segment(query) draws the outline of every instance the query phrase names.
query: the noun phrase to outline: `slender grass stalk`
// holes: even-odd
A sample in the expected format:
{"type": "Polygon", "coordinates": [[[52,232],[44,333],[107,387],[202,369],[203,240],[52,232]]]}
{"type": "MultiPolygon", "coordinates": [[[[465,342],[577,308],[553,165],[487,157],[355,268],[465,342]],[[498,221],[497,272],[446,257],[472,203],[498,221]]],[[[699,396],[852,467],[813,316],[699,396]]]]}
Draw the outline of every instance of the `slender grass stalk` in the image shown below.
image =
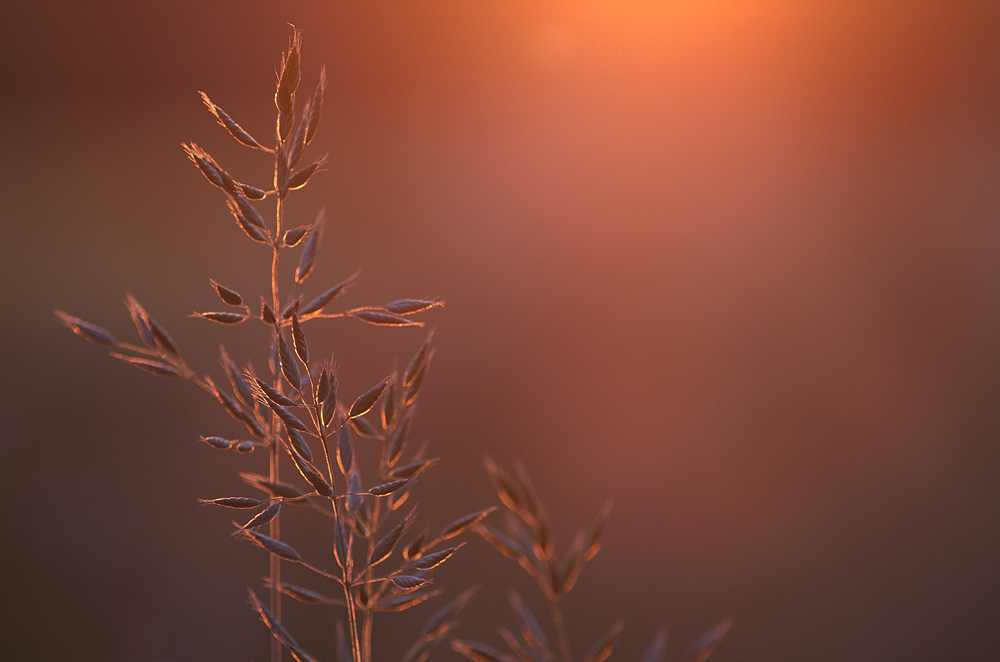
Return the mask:
{"type": "MultiPolygon", "coordinates": [[[[282,595],[279,589],[281,585],[281,559],[278,555],[272,554],[269,561],[269,595],[271,610],[278,622],[282,621],[282,595]]],[[[278,242],[274,242],[272,250],[271,272],[272,310],[280,310],[279,288],[277,274],[280,248],[278,242]]],[[[273,437],[269,446],[269,480],[275,483],[280,482],[280,465],[281,451],[279,441],[273,437]]],[[[278,184],[278,177],[280,152],[280,137],[279,135],[275,163],[275,189],[279,191],[276,197],[276,228],[275,237],[281,236],[283,204],[285,196],[281,194],[278,184]]],[[[282,644],[277,638],[271,637],[271,662],[282,662],[282,644]]],[[[280,513],[269,522],[269,534],[273,539],[280,540],[280,513]]],[[[280,371],[273,368],[272,387],[279,392],[282,388],[280,371]]],[[[276,429],[278,425],[277,414],[271,413],[271,430],[276,429]]]]}
{"type": "Polygon", "coordinates": [[[549,601],[551,616],[557,635],[561,658],[565,662],[572,662],[572,657],[570,647],[569,639],[562,613],[559,599],[549,601]]]}

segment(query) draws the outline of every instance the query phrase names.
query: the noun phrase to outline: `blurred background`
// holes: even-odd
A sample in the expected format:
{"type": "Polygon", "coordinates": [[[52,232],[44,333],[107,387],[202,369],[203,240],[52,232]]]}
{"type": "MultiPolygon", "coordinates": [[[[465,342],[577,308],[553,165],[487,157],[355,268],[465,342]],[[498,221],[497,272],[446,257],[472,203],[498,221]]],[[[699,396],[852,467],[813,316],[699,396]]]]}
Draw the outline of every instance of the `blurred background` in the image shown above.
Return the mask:
{"type": "MultiPolygon", "coordinates": [[[[226,455],[197,442],[198,435],[243,435],[215,402],[189,384],[158,379],[113,360],[57,324],[55,307],[135,339],[122,299],[129,290],[170,331],[191,364],[218,377],[217,343],[265,365],[258,328],[223,328],[187,315],[221,307],[208,283],[211,277],[254,299],[267,288],[268,251],[244,239],[222,199],[184,156],[181,141],[196,141],[243,182],[269,182],[267,158],[235,144],[204,109],[200,89],[262,141],[272,140],[274,74],[294,24],[303,30],[303,90],[311,90],[324,63],[330,80],[314,153],[331,152],[327,168],[289,202],[290,224],[308,223],[326,205],[327,231],[307,295],[362,270],[343,306],[377,304],[403,297],[443,297],[448,305],[425,314],[437,347],[412,434],[442,460],[417,488],[421,520],[436,527],[497,501],[481,465],[486,452],[508,467],[520,458],[548,505],[560,548],[612,498],[605,544],[564,604],[577,655],[619,616],[627,623],[613,660],[638,659],[660,626],[669,625],[668,661],[728,614],[736,623],[714,660],[995,660],[1000,650],[1000,96],[1000,10],[990,3],[581,1],[239,2],[115,2],[36,2],[8,10],[0,30],[0,192],[5,200],[0,246],[4,430],[0,471],[4,492],[2,659],[180,662],[266,659],[268,636],[246,604],[245,587],[267,573],[263,552],[229,537],[231,513],[197,506],[196,499],[248,493],[236,471],[266,471],[264,454],[226,455]]],[[[504,594],[515,586],[538,612],[543,606],[521,570],[476,538],[436,574],[448,595],[483,584],[456,634],[503,646],[495,628],[513,623],[504,594]]],[[[337,353],[343,397],[353,397],[412,356],[427,332],[333,321],[311,327],[313,354],[337,353]]],[[[331,660],[333,611],[290,605],[285,619],[305,649],[331,660]]],[[[427,605],[377,621],[378,659],[397,660],[434,607],[427,605]]],[[[321,558],[330,548],[309,517],[295,510],[285,526],[290,542],[321,558]]]]}

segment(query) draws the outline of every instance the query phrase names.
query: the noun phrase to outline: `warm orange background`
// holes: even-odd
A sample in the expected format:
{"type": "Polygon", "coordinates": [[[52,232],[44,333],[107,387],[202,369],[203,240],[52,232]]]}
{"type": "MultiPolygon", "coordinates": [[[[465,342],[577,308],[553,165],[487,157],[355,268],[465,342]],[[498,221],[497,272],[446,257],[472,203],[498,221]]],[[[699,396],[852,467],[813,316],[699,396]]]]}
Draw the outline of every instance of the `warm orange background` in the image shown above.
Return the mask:
{"type": "MultiPolygon", "coordinates": [[[[180,152],[180,142],[195,140],[244,180],[267,179],[262,158],[233,144],[205,111],[195,92],[203,90],[259,137],[271,138],[273,75],[293,23],[304,30],[304,85],[310,89],[323,62],[331,78],[317,143],[331,163],[290,205],[297,225],[325,203],[330,221],[311,292],[363,269],[346,305],[380,303],[403,296],[442,296],[449,305],[430,313],[438,348],[414,432],[444,459],[420,485],[421,518],[436,526],[495,501],[480,465],[481,453],[524,461],[552,512],[562,543],[611,496],[616,502],[603,548],[565,604],[578,655],[619,615],[628,623],[613,660],[637,659],[661,623],[671,625],[668,660],[728,613],[737,623],[715,660],[992,660],[1000,654],[1000,451],[1000,12],[989,3],[759,2],[252,2],[23,4],[0,25],[3,360],[5,428],[0,474],[5,491],[0,657],[13,660],[178,661],[265,659],[267,635],[245,604],[245,587],[267,571],[261,551],[229,539],[229,514],[195,506],[195,499],[244,493],[235,471],[263,469],[263,457],[223,455],[195,442],[200,434],[238,434],[220,409],[192,387],[139,374],[58,327],[51,310],[58,307],[132,338],[122,298],[129,289],[172,333],[193,364],[212,371],[220,339],[242,356],[257,337],[251,329],[225,330],[185,315],[219,306],[207,284],[211,277],[253,296],[266,285],[267,254],[241,237],[222,201],[180,152]]],[[[424,333],[344,323],[315,327],[313,344],[339,354],[344,393],[358,393],[412,354],[424,333]]],[[[437,576],[450,593],[480,581],[487,587],[456,634],[501,645],[495,625],[512,623],[502,597],[511,583],[535,598],[513,564],[475,540],[437,576]]],[[[333,658],[326,632],[337,614],[291,606],[288,625],[314,655],[333,658]]],[[[382,618],[383,659],[396,660],[430,609],[382,618]]],[[[289,536],[322,539],[298,512],[289,536]]]]}

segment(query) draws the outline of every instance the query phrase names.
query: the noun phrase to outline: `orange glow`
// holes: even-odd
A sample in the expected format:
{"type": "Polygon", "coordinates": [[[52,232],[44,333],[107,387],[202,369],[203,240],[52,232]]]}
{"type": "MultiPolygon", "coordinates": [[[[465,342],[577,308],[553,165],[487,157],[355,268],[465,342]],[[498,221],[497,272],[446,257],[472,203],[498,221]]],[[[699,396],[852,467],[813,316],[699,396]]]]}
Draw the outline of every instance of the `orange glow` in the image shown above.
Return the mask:
{"type": "MultiPolygon", "coordinates": [[[[437,352],[422,397],[417,435],[442,462],[421,479],[420,512],[438,524],[493,502],[480,459],[485,451],[507,466],[522,458],[551,510],[560,544],[613,497],[604,547],[566,601],[581,652],[619,614],[629,622],[615,659],[635,659],[664,621],[672,625],[667,659],[726,613],[736,617],[730,638],[710,660],[766,659],[948,658],[989,659],[999,593],[997,512],[1000,237],[997,220],[1000,161],[1000,12],[990,3],[457,0],[396,2],[221,3],[40,7],[13,17],[4,55],[3,143],[9,219],[2,257],[11,273],[5,330],[16,418],[10,439],[40,439],[45,463],[14,441],[14,495],[57,483],[58,498],[41,495],[16,513],[12,567],[26,568],[19,595],[68,595],[56,611],[97,659],[252,658],[255,652],[177,642],[166,633],[219,626],[216,608],[246,581],[224,540],[203,557],[189,548],[213,535],[173,491],[180,476],[205,497],[223,493],[217,466],[195,462],[181,440],[216,433],[213,408],[99,363],[51,326],[54,307],[95,320],[121,320],[120,299],[128,288],[156,313],[204,370],[214,369],[218,338],[185,316],[212,298],[209,278],[248,293],[266,289],[255,254],[178,146],[192,140],[251,182],[268,179],[207,115],[196,92],[202,89],[258,138],[274,131],[272,75],[292,23],[303,30],[304,79],[312,81],[325,63],[330,83],[316,149],[331,156],[288,211],[293,228],[327,205],[327,242],[313,279],[331,285],[361,269],[347,305],[403,295],[446,300],[432,314],[437,352]],[[134,547],[137,567],[167,574],[175,556],[187,564],[177,575],[156,575],[154,597],[131,609],[143,573],[123,577],[108,559],[134,547]],[[195,606],[187,589],[201,582],[219,591],[195,606]],[[107,438],[79,438],[108,420],[107,438]]],[[[345,393],[373,384],[411,354],[423,333],[375,333],[335,323],[321,342],[337,352],[345,393]]],[[[508,582],[503,562],[481,547],[448,591],[480,581],[508,582]]],[[[24,632],[48,642],[49,606],[26,606],[24,632]]],[[[468,621],[492,635],[493,602],[468,621]]],[[[42,657],[65,660],[68,649],[45,649],[42,657]]]]}

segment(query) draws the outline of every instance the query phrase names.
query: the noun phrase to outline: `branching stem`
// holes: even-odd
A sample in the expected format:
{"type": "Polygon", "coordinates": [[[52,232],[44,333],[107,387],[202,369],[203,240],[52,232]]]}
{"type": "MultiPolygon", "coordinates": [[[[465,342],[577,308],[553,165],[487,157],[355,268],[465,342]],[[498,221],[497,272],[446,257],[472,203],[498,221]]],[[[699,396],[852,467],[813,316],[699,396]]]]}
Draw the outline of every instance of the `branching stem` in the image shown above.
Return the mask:
{"type": "Polygon", "coordinates": [[[559,644],[561,657],[563,662],[571,662],[571,656],[568,636],[558,600],[558,598],[550,601],[551,616],[556,628],[559,644]]]}
{"type": "MultiPolygon", "coordinates": [[[[277,239],[280,235],[283,211],[283,197],[278,194],[276,206],[276,239],[273,248],[271,270],[272,301],[274,314],[280,316],[277,272],[279,253],[279,246],[277,239]]],[[[279,589],[281,581],[281,560],[276,554],[270,554],[270,602],[272,612],[279,623],[281,622],[281,593],[279,589]]],[[[270,446],[270,462],[269,479],[273,484],[280,481],[280,456],[281,450],[277,435],[278,423],[277,415],[272,412],[272,442],[270,446]]],[[[271,645],[271,662],[282,662],[282,643],[272,636],[271,645]]],[[[276,540],[280,540],[280,513],[269,522],[269,535],[276,540]]],[[[274,365],[273,387],[280,392],[281,371],[274,365]]],[[[276,158],[281,158],[281,150],[276,150],[276,158]]],[[[276,338],[271,341],[277,343],[276,338]]],[[[281,331],[276,328],[276,333],[281,331]]],[[[278,167],[276,162],[276,172],[278,167]]]]}

